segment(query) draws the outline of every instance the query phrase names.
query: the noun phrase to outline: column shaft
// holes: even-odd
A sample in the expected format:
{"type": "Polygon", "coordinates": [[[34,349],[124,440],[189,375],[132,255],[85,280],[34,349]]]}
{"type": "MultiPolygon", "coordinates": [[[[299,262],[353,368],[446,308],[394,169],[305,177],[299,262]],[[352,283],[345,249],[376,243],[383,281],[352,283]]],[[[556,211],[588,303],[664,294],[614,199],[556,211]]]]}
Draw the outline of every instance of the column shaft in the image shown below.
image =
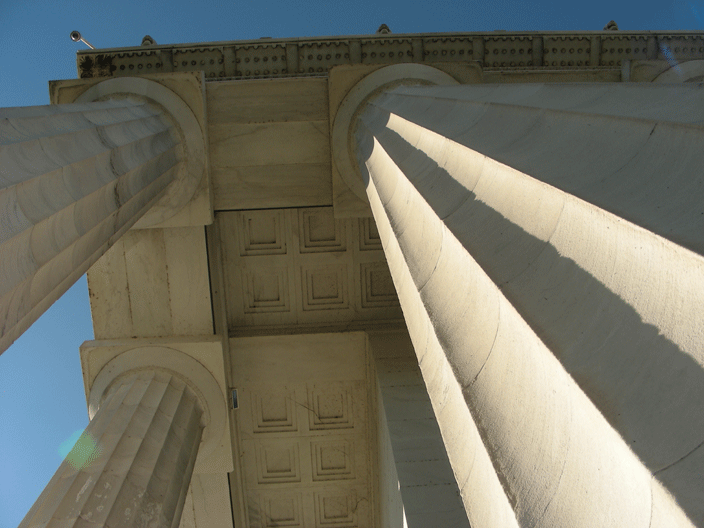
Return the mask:
{"type": "Polygon", "coordinates": [[[183,155],[179,135],[160,109],[134,99],[117,99],[101,102],[41,107],[0,109],[0,252],[2,259],[0,270],[0,352],[4,350],[96,261],[122,233],[131,227],[165,191],[177,174],[183,155]]]}
{"type": "Polygon", "coordinates": [[[80,439],[21,523],[19,528],[80,526],[101,527],[177,527],[194,467],[202,432],[201,418],[202,410],[196,396],[179,378],[161,371],[144,371],[117,379],[80,439]]]}
{"type": "Polygon", "coordinates": [[[510,525],[508,519],[520,526],[685,526],[704,517],[701,504],[704,427],[704,360],[700,346],[703,270],[700,210],[704,186],[695,168],[704,146],[700,88],[666,87],[676,99],[637,85],[619,93],[602,86],[403,87],[381,96],[364,111],[357,128],[358,158],[397,290],[472,526],[510,525]],[[674,148],[676,156],[660,159],[674,148]]]}

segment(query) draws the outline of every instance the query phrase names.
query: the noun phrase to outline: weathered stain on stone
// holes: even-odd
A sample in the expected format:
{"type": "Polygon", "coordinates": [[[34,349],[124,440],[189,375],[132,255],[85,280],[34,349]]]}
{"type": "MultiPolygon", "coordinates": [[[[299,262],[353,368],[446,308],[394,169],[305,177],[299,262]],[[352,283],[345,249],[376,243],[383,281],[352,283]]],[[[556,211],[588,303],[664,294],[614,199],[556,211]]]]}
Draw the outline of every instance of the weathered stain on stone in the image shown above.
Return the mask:
{"type": "Polygon", "coordinates": [[[116,69],[116,67],[113,63],[113,56],[108,54],[101,54],[94,55],[94,57],[86,56],[80,57],[78,65],[79,73],[81,78],[106,77],[111,76],[116,69]]]}

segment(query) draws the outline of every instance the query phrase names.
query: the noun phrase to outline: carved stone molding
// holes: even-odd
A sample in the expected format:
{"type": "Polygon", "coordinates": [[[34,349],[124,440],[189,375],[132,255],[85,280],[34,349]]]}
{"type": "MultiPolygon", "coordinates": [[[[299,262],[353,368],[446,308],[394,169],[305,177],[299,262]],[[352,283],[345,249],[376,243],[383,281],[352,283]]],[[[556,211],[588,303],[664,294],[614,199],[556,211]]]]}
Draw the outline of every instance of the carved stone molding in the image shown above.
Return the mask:
{"type": "Polygon", "coordinates": [[[640,32],[618,31],[550,32],[512,32],[497,31],[488,33],[396,34],[297,39],[274,39],[163,46],[122,48],[102,50],[85,50],[78,53],[77,62],[80,78],[111,77],[178,71],[203,71],[207,80],[230,78],[260,78],[325,75],[334,66],[357,64],[396,64],[412,62],[476,62],[484,69],[573,70],[619,68],[624,60],[656,60],[671,57],[679,62],[704,58],[704,36],[699,32],[640,32]]]}

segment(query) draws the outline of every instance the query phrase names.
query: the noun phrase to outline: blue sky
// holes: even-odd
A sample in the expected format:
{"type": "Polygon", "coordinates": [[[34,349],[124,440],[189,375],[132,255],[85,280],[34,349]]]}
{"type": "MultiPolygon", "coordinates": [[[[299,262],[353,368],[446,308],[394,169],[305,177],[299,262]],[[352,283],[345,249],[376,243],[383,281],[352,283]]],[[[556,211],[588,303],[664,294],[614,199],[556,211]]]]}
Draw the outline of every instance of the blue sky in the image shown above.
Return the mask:
{"type": "MultiPolygon", "coordinates": [[[[84,47],[69,40],[69,32],[76,29],[97,48],[139,45],[144,34],[149,34],[160,44],[247,39],[263,37],[294,37],[372,33],[384,22],[395,32],[424,32],[514,30],[599,30],[613,18],[623,30],[647,30],[704,29],[704,0],[627,1],[595,0],[588,2],[494,0],[482,3],[464,0],[411,0],[389,2],[366,0],[339,2],[335,0],[287,1],[202,1],[138,2],[130,0],[108,4],[95,2],[52,0],[0,0],[0,107],[48,104],[48,80],[76,78],[75,51],[84,47]]],[[[59,465],[72,439],[88,422],[77,347],[84,341],[92,338],[87,287],[84,277],[0,358],[0,528],[15,528],[59,465]]]]}

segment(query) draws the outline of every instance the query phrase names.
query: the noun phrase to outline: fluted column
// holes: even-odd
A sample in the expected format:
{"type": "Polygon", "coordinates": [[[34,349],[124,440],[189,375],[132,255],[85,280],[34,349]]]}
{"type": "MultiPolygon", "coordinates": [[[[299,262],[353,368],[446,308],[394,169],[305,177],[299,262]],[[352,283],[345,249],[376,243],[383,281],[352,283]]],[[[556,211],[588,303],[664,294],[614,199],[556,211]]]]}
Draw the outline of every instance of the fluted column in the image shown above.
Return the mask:
{"type": "Polygon", "coordinates": [[[704,147],[704,92],[700,86],[598,85],[397,87],[369,103],[357,123],[356,147],[362,175],[416,352],[472,526],[620,526],[639,527],[704,525],[704,353],[701,344],[704,325],[704,181],[701,176],[704,147]]]}
{"type": "Polygon", "coordinates": [[[96,261],[122,233],[128,229],[159,199],[175,178],[183,157],[181,139],[174,125],[159,108],[137,99],[122,97],[100,102],[51,106],[0,109],[0,284],[0,353],[4,350],[96,261]]]}
{"type": "Polygon", "coordinates": [[[97,527],[178,527],[203,431],[201,420],[203,409],[194,392],[179,378],[163,371],[147,370],[125,375],[114,382],[98,411],[73,449],[21,523],[19,528],[84,526],[97,527]]]}

